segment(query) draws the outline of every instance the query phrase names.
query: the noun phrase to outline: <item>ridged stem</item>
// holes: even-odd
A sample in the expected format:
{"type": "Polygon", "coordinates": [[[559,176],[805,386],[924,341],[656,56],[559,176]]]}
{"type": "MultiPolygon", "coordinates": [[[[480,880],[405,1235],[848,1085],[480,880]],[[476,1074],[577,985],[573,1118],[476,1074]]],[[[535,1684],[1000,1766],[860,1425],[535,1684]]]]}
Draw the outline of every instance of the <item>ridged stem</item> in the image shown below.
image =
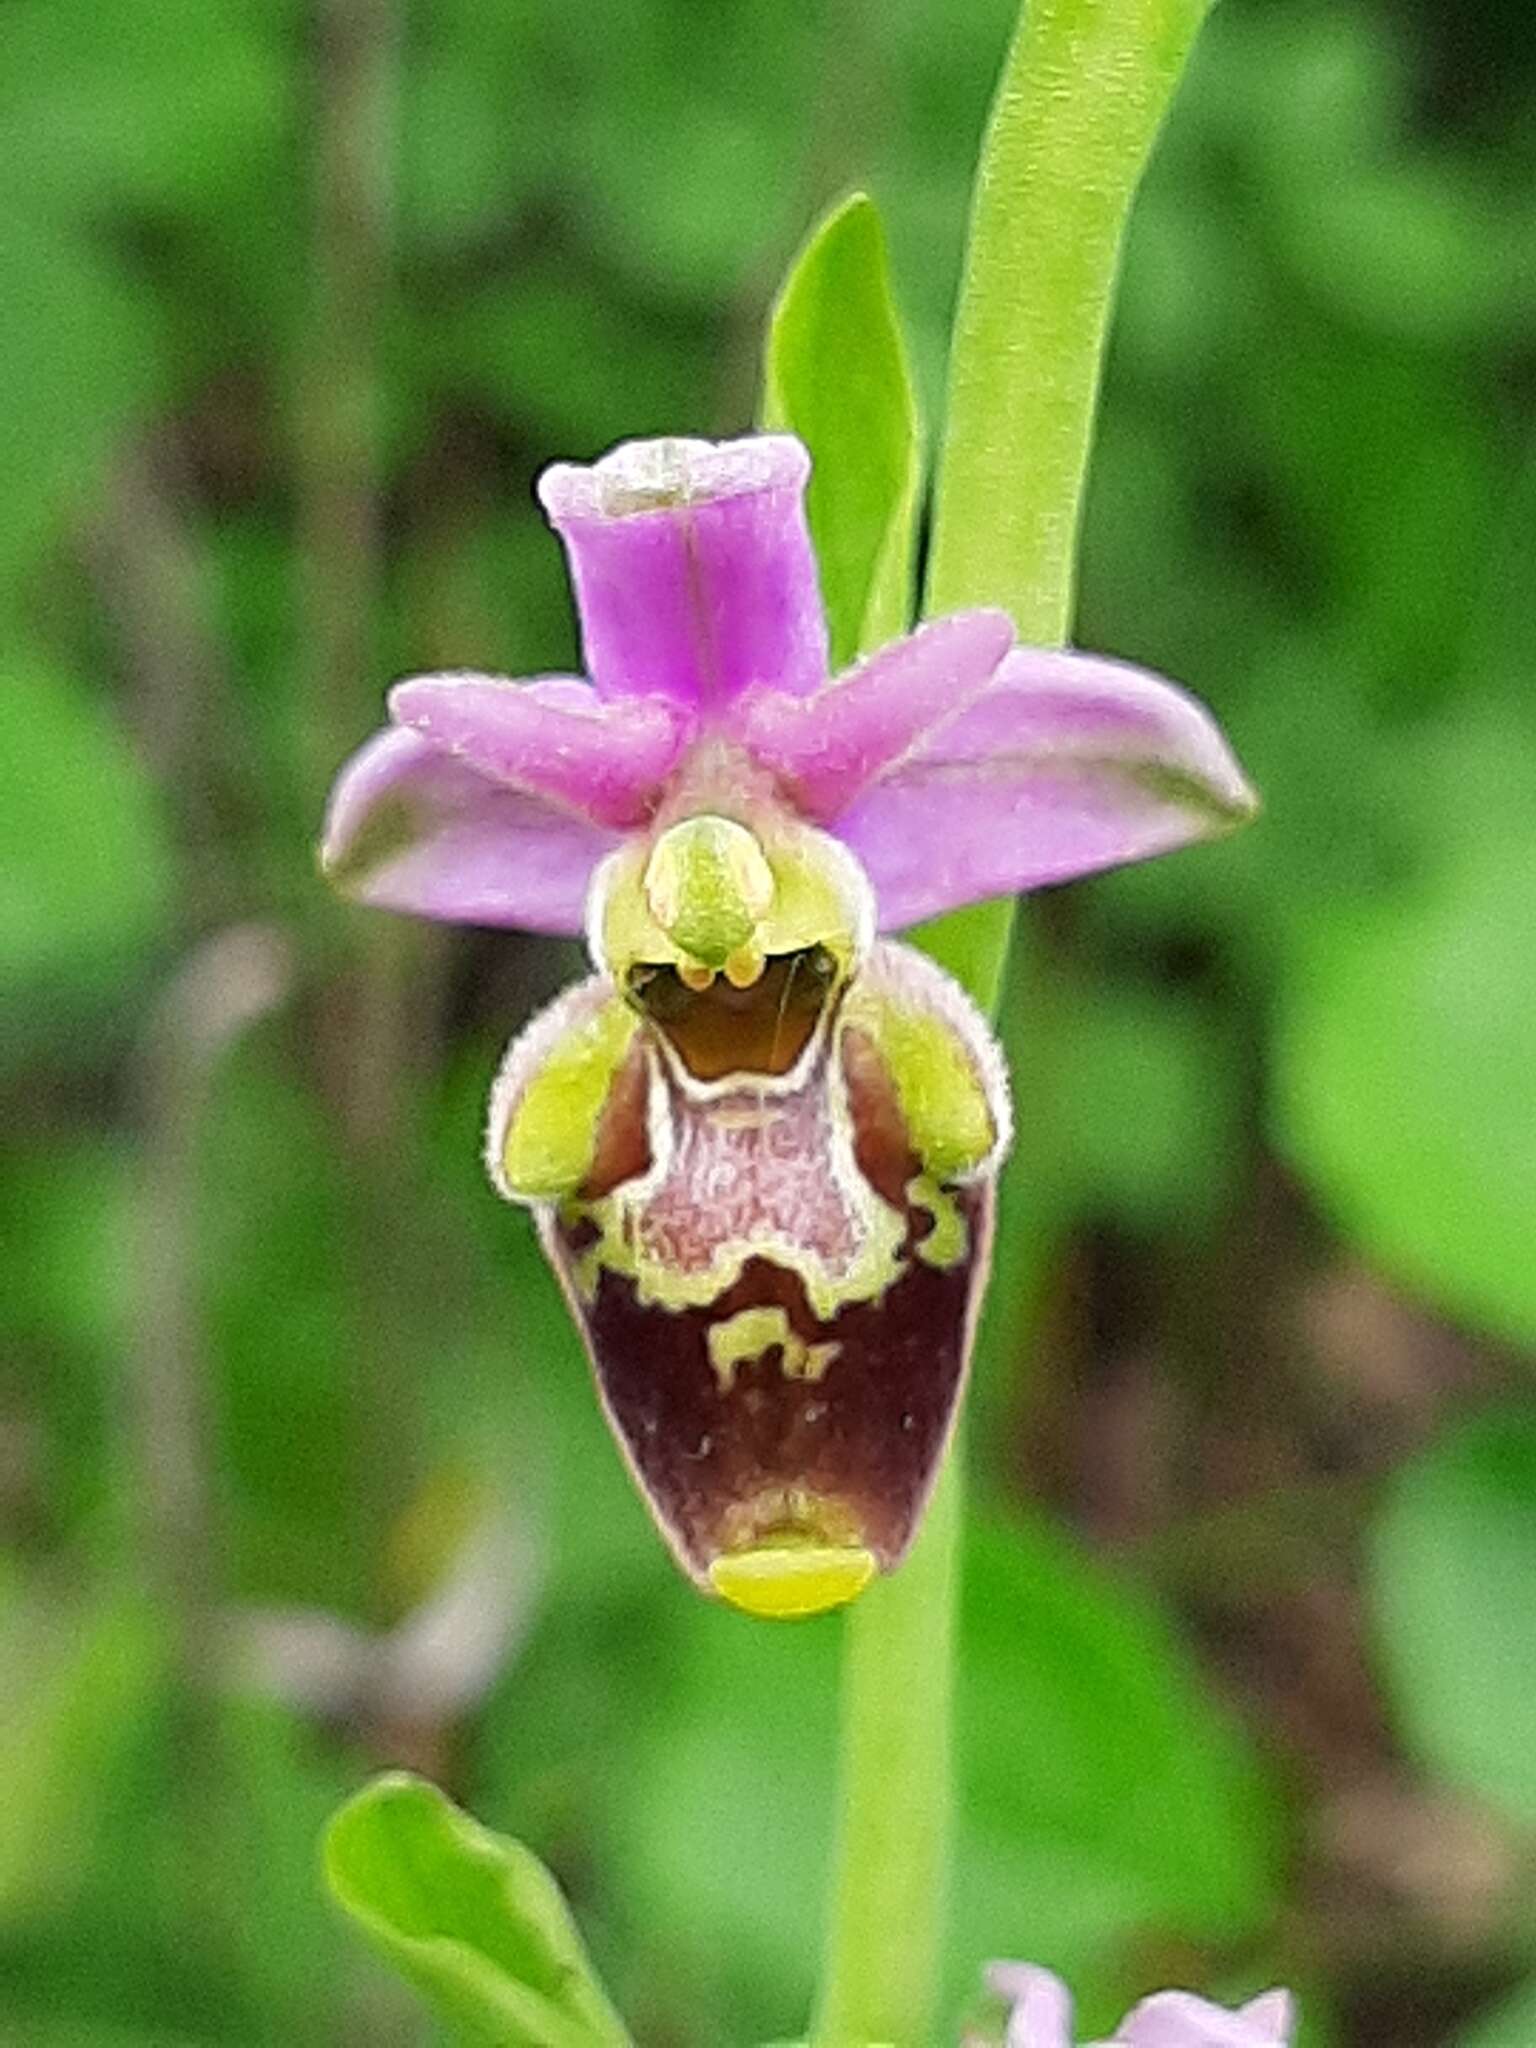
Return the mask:
{"type": "MultiPolygon", "coordinates": [[[[1026,644],[1062,644],[1071,623],[1078,528],[1108,321],[1129,207],[1208,0],[1031,0],[1007,57],[980,158],[951,356],[947,427],[940,459],[926,612],[934,615],[976,605],[1006,606],[1026,644]]],[[[953,1820],[951,1746],[963,1481],[958,1451],[952,1451],[920,1539],[902,1570],[857,1601],[846,1622],[838,1841],[824,1980],[812,2037],[818,2048],[924,2048],[933,2040],[945,1941],[953,1820]]],[[[986,1011],[996,1012],[1014,913],[1008,901],[954,914],[919,935],[986,1011]]]]}

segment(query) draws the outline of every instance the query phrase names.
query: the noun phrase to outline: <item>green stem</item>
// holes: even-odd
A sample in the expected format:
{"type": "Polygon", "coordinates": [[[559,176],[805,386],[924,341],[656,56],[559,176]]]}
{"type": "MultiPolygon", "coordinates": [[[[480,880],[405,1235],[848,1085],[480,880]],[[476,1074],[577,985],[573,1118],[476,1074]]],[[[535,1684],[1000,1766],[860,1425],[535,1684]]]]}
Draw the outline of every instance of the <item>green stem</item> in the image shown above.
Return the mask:
{"type": "Polygon", "coordinates": [[[1003,605],[1026,643],[1049,646],[1065,640],[1072,615],[1077,537],[1107,326],[1130,205],[1208,0],[1031,0],[1008,56],[983,148],[974,195],[967,262],[956,319],[946,431],[937,494],[927,609],[937,613],[977,604],[1003,605]]]}
{"type": "Polygon", "coordinates": [[[951,1451],[912,1554],[899,1572],[873,1585],[851,1609],[846,1623],[842,1688],[840,1817],[826,1976],[812,2039],[826,2045],[924,2042],[942,1960],[942,1889],[951,1854],[950,1735],[955,1581],[963,1483],[958,1447],[951,1451]]]}
{"type": "MultiPolygon", "coordinates": [[[[319,817],[322,796],[340,763],[377,721],[380,696],[379,619],[386,572],[384,523],[387,368],[382,344],[395,291],[395,202],[401,62],[406,10],[402,0],[309,0],[312,52],[310,123],[314,185],[308,314],[297,400],[297,470],[311,816],[319,817]]],[[[314,1054],[345,1166],[350,1200],[338,1255],[351,1280],[352,1326],[342,1362],[357,1458],[349,1487],[360,1603],[378,1620],[384,1614],[374,1581],[389,1525],[413,1483],[418,1373],[410,1354],[409,1283],[401,1191],[410,1171],[410,1135],[405,1112],[414,1038],[431,1000],[420,965],[422,939],[398,920],[376,919],[358,927],[345,968],[319,1009],[314,1054]]]]}
{"type": "MultiPolygon", "coordinates": [[[[946,436],[940,459],[926,612],[936,614],[985,603],[1008,608],[1023,642],[1045,646],[1064,642],[1072,616],[1076,543],[1109,314],[1130,205],[1208,0],[1031,0],[1007,58],[978,167],[965,269],[953,338],[946,436]]],[[[863,1596],[847,1619],[837,1855],[825,1972],[813,2037],[824,2048],[873,2043],[919,2048],[932,2040],[946,1925],[952,1818],[950,1754],[962,1475],[953,1451],[917,1546],[901,1572],[863,1596]]],[[[990,903],[942,920],[918,936],[985,1008],[995,1013],[1013,923],[1012,903],[990,903]]]]}

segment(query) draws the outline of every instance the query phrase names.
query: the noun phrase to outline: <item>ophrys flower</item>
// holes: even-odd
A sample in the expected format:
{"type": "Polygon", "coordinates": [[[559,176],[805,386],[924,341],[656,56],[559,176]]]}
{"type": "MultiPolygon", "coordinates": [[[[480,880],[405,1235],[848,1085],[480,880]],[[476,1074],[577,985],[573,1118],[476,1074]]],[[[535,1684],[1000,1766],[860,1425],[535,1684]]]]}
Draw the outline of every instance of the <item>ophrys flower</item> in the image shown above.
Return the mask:
{"type": "Polygon", "coordinates": [[[486,1162],[501,1193],[529,1205],[587,1343],[608,1418],[678,1560],[698,1584],[755,1613],[792,1616],[835,1606],[901,1558],[915,1531],[953,1422],[989,1257],[993,1183],[1011,1128],[1004,1067],[985,1025],[961,991],[924,956],[876,935],[944,910],[1165,850],[1240,823],[1253,799],[1217,728],[1192,698],[1143,671],[1074,654],[1016,649],[1007,615],[984,609],[936,620],[829,681],[826,629],[802,502],[809,458],[790,436],[715,444],[679,439],[624,444],[592,467],[553,466],[538,491],[569,555],[590,679],[419,676],[390,693],[391,724],[347,764],[334,793],[322,852],[332,878],[362,901],[428,916],[557,932],[585,930],[596,973],[543,1012],[511,1047],[492,1094],[486,1162]]]}
{"type": "MultiPolygon", "coordinates": [[[[1295,2003],[1288,1991],[1277,1987],[1233,2010],[1182,1990],[1161,1991],[1141,2001],[1122,2019],[1112,2037],[1089,2048],[1289,2048],[1296,2023],[1295,2003]]],[[[1058,1977],[1037,1965],[997,1962],[987,1972],[989,1987],[1012,2006],[1003,2048],[1074,2048],[1072,1996],[1058,1977]]]]}

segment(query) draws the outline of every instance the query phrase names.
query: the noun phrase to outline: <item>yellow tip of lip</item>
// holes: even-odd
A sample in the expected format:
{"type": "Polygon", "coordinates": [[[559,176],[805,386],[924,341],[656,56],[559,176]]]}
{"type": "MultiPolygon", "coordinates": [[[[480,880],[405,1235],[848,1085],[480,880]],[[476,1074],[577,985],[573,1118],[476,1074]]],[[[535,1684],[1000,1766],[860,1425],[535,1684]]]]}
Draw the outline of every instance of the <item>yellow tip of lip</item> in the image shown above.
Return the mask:
{"type": "Polygon", "coordinates": [[[809,1617],[847,1604],[864,1589],[876,1572],[876,1561],[870,1550],[857,1546],[776,1544],[720,1556],[710,1566],[709,1577],[714,1590],[733,1607],[760,1618],[789,1619],[809,1617]]]}

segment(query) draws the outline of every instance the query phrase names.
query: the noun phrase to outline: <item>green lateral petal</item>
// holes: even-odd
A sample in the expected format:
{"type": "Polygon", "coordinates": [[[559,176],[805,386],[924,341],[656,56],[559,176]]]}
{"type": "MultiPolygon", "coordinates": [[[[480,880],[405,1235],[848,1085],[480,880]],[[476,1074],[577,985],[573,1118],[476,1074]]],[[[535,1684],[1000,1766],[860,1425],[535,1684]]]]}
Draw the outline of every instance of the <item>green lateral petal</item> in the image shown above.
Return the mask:
{"type": "Polygon", "coordinates": [[[325,1871],[333,1896],[370,1940],[446,2020],[470,2040],[510,2048],[622,2048],[629,2038],[596,1979],[560,1890],[538,1859],[523,1846],[480,1827],[430,1784],[403,1772],[378,1777],[335,1815],[325,1839],[325,1871]]]}
{"type": "Polygon", "coordinates": [[[819,562],[835,670],[905,631],[911,618],[914,526],[920,481],[919,417],[892,293],[884,232],[876,206],[865,194],[853,194],[822,220],[792,265],[773,309],[767,341],[762,417],[764,425],[795,432],[813,455],[807,510],[819,562]]]}

